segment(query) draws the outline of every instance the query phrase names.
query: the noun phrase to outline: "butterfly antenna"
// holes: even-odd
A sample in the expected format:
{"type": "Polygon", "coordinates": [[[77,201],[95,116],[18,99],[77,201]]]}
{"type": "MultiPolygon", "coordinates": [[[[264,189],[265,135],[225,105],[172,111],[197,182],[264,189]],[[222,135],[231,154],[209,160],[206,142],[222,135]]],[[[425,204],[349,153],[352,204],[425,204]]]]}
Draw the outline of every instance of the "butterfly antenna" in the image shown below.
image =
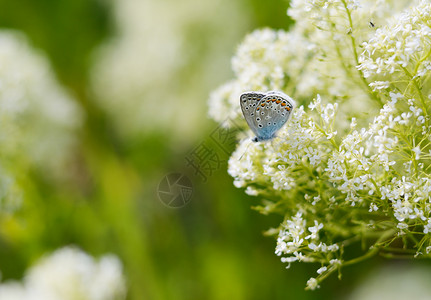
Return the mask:
{"type": "Polygon", "coordinates": [[[250,145],[251,145],[251,141],[249,141],[249,143],[246,148],[246,149],[243,153],[238,160],[240,161],[243,157],[247,151],[250,145]]]}

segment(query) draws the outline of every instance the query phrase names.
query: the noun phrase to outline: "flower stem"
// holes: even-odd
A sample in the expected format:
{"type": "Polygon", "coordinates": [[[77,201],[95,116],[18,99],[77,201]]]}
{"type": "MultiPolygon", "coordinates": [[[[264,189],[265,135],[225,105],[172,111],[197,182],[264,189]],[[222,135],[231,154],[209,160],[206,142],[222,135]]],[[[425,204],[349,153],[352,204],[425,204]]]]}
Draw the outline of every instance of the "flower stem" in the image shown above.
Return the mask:
{"type": "Polygon", "coordinates": [[[379,244],[385,241],[388,237],[392,236],[395,232],[396,231],[391,229],[383,233],[374,245],[367,253],[362,256],[343,262],[343,266],[351,265],[360,262],[369,258],[370,258],[378,253],[381,248],[378,244],[379,244]]]}
{"type": "MultiPolygon", "coordinates": [[[[345,0],[342,0],[343,5],[345,9],[348,19],[350,28],[352,31],[352,33],[349,34],[351,42],[352,49],[356,65],[357,67],[359,64],[359,56],[357,50],[356,42],[354,37],[353,30],[353,23],[351,13],[349,9],[345,0]]],[[[364,85],[367,92],[371,97],[373,99],[379,103],[379,105],[383,106],[383,102],[371,88],[362,73],[361,70],[357,69],[357,70],[359,77],[364,85]]]]}

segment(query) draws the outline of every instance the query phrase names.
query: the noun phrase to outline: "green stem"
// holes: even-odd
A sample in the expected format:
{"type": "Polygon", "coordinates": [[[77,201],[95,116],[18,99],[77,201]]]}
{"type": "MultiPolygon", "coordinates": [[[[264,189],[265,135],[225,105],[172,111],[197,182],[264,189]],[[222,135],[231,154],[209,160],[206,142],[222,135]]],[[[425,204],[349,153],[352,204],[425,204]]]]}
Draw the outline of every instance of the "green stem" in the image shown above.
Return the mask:
{"type": "Polygon", "coordinates": [[[416,74],[419,68],[419,67],[423,61],[425,61],[431,54],[431,48],[430,50],[424,57],[420,59],[416,65],[415,69],[414,70],[414,74],[416,74]]]}
{"type": "Polygon", "coordinates": [[[343,262],[343,266],[346,266],[358,263],[369,258],[370,258],[375,255],[379,252],[380,248],[379,244],[385,241],[388,237],[392,236],[395,232],[396,231],[391,229],[383,233],[374,245],[374,247],[365,254],[362,256],[343,262]]]}
{"type": "Polygon", "coordinates": [[[320,275],[316,278],[318,281],[319,282],[323,281],[325,279],[335,271],[337,270],[339,266],[332,266],[325,272],[321,274],[323,275],[320,275]]]}
{"type": "MultiPolygon", "coordinates": [[[[351,44],[352,42],[352,48],[355,59],[355,61],[357,65],[359,64],[358,55],[356,48],[356,42],[352,33],[351,35],[350,33],[351,44]]],[[[342,0],[342,2],[346,11],[348,17],[349,23],[349,25],[353,32],[353,23],[350,11],[347,6],[347,4],[345,0],[342,0]]]]}
{"type": "Polygon", "coordinates": [[[416,252],[415,250],[411,249],[394,248],[392,247],[387,247],[383,250],[391,252],[406,253],[415,254],[416,252]]]}
{"type": "Polygon", "coordinates": [[[389,253],[380,253],[380,257],[381,256],[388,259],[414,259],[414,256],[412,255],[404,255],[389,253]]]}
{"type": "MultiPolygon", "coordinates": [[[[345,0],[342,0],[343,5],[345,9],[348,18],[350,29],[351,27],[352,32],[350,35],[350,39],[353,53],[356,65],[357,67],[359,64],[359,56],[357,50],[356,42],[353,33],[353,23],[351,14],[349,9],[345,0]]],[[[378,102],[381,107],[384,103],[371,88],[362,73],[359,69],[357,69],[358,75],[365,87],[366,92],[371,96],[371,98],[378,102]]]]}
{"type": "Polygon", "coordinates": [[[415,88],[419,95],[420,100],[422,105],[422,108],[425,114],[428,116],[428,113],[425,101],[426,101],[421,91],[421,89],[417,81],[417,78],[414,78],[411,74],[405,67],[401,67],[404,71],[405,73],[410,79],[412,81],[415,88]]]}

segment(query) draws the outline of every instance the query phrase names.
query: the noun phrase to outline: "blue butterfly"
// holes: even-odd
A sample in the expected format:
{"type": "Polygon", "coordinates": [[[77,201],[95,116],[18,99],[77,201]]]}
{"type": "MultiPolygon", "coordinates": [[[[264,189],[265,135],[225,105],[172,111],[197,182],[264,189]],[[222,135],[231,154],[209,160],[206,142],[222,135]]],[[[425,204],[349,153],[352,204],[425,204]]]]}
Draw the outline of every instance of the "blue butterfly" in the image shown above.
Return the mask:
{"type": "Polygon", "coordinates": [[[240,104],[244,117],[250,128],[256,135],[252,140],[254,142],[269,140],[274,138],[276,133],[288,120],[294,108],[295,104],[294,100],[285,94],[279,91],[259,92],[252,91],[241,94],[240,99],[240,104]]]}

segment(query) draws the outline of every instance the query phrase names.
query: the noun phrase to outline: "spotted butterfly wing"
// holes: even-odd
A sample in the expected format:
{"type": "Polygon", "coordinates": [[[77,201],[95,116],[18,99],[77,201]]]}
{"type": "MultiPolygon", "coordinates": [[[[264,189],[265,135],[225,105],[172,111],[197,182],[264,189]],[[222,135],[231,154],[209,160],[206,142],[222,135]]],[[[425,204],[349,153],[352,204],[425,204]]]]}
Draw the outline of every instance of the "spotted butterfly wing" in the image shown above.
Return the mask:
{"type": "Polygon", "coordinates": [[[265,93],[251,91],[253,92],[246,92],[240,95],[240,106],[242,110],[245,119],[251,130],[257,135],[258,131],[258,125],[256,119],[256,109],[260,103],[261,99],[265,96],[265,93]]]}
{"type": "Polygon", "coordinates": [[[260,95],[263,93],[253,92],[245,93],[241,95],[241,106],[245,118],[248,124],[257,137],[252,140],[256,142],[258,141],[269,140],[275,137],[276,132],[286,123],[295,105],[293,99],[281,92],[272,91],[263,94],[263,97],[258,97],[254,95],[260,95]],[[252,100],[250,100],[250,96],[252,96],[252,100]]]}

